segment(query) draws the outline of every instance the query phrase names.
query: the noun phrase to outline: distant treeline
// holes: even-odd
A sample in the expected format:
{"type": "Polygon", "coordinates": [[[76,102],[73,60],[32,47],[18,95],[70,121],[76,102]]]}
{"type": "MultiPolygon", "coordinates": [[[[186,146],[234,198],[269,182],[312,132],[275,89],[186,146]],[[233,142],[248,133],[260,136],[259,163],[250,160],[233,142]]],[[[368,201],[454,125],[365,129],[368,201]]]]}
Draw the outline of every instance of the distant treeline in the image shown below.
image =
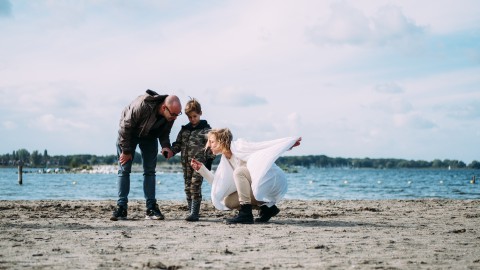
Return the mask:
{"type": "MultiPolygon", "coordinates": [[[[330,157],[323,155],[309,155],[307,156],[284,156],[279,158],[276,163],[282,168],[286,168],[298,166],[307,167],[338,168],[367,168],[384,169],[407,168],[464,169],[464,168],[475,169],[480,169],[480,162],[474,161],[467,165],[463,161],[455,160],[444,160],[436,159],[432,161],[398,159],[388,158],[375,159],[367,158],[348,158],[330,157]]],[[[44,167],[76,168],[83,167],[90,167],[96,165],[112,165],[117,163],[117,155],[112,155],[100,156],[88,154],[70,155],[56,155],[50,156],[46,149],[42,153],[38,151],[34,151],[31,153],[25,149],[21,149],[10,154],[0,155],[0,166],[17,166],[19,161],[23,162],[24,166],[37,168],[44,167]]],[[[162,155],[158,155],[158,163],[180,164],[180,156],[177,155],[167,161],[162,155]]],[[[140,164],[142,162],[140,153],[136,152],[133,163],[140,164]]],[[[214,164],[218,164],[219,156],[214,160],[214,164]]]]}
{"type": "MultiPolygon", "coordinates": [[[[71,168],[90,167],[96,165],[113,165],[117,164],[117,155],[107,155],[101,156],[89,154],[63,155],[49,155],[46,149],[43,154],[36,150],[31,153],[25,149],[21,149],[8,154],[0,155],[0,166],[17,166],[20,160],[27,167],[33,167],[37,168],[48,167],[71,168]]],[[[164,162],[172,164],[180,163],[180,155],[177,155],[167,161],[160,153],[157,158],[159,163],[164,162]]],[[[133,162],[135,164],[141,164],[142,162],[141,154],[136,151],[133,162]]]]}
{"type": "Polygon", "coordinates": [[[473,169],[480,169],[480,162],[474,161],[467,165],[463,161],[455,160],[444,160],[436,159],[432,161],[398,159],[388,158],[379,158],[375,159],[367,158],[342,158],[336,157],[334,158],[323,155],[311,155],[307,156],[296,156],[280,157],[277,162],[277,164],[289,167],[292,166],[315,167],[330,168],[340,167],[351,168],[367,168],[384,169],[407,168],[432,168],[439,169],[443,168],[460,169],[466,168],[473,169]]]}

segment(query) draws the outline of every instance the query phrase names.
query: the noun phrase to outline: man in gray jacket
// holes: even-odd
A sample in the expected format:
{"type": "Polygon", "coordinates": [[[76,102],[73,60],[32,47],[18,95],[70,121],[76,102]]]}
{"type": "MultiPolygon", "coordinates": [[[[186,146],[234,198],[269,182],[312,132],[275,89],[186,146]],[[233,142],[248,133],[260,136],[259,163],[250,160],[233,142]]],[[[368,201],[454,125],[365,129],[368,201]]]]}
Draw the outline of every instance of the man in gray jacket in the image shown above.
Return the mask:
{"type": "Polygon", "coordinates": [[[179,98],[174,95],[158,95],[155,91],[147,90],[145,94],[138,97],[122,111],[119,127],[117,145],[117,154],[119,162],[118,181],[118,192],[119,198],[117,202],[117,208],[110,219],[114,221],[127,219],[128,197],[130,189],[130,176],[133,158],[135,154],[135,150],[138,144],[142,157],[144,182],[143,180],[144,195],[146,200],[146,219],[164,220],[164,217],[159,208],[155,196],[155,186],[156,184],[155,173],[158,151],[157,138],[162,148],[162,154],[168,159],[172,157],[173,153],[171,149],[170,136],[171,129],[176,118],[181,115],[182,107],[179,98]]]}

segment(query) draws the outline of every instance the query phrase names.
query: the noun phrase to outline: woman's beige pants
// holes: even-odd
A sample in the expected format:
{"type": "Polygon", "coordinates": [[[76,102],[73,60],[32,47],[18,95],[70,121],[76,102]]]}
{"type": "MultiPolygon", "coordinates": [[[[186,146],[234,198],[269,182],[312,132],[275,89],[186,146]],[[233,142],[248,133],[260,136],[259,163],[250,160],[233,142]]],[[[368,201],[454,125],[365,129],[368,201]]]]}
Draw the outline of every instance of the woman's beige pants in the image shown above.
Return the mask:
{"type": "Polygon", "coordinates": [[[254,198],[251,186],[252,181],[250,173],[246,166],[242,166],[234,170],[233,175],[234,180],[237,190],[237,192],[232,193],[223,199],[226,206],[231,209],[239,209],[241,204],[251,204],[255,206],[262,204],[254,198]]]}

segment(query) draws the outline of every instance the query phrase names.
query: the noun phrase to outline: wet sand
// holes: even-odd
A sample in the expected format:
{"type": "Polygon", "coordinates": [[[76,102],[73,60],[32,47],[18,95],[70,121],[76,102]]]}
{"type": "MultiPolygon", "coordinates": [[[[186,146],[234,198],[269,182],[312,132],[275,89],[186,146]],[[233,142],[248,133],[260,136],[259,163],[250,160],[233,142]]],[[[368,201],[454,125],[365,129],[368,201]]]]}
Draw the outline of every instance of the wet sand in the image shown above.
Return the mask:
{"type": "Polygon", "coordinates": [[[208,202],[203,202],[201,212],[202,216],[200,222],[185,222],[186,203],[175,201],[159,201],[160,208],[166,217],[163,221],[144,220],[144,201],[131,201],[129,208],[129,220],[113,222],[108,220],[115,205],[115,201],[0,201],[0,269],[230,269],[456,269],[480,269],[480,200],[435,200],[315,201],[287,200],[277,204],[282,211],[267,224],[240,225],[224,225],[223,219],[234,215],[236,211],[218,211],[208,202]]]}

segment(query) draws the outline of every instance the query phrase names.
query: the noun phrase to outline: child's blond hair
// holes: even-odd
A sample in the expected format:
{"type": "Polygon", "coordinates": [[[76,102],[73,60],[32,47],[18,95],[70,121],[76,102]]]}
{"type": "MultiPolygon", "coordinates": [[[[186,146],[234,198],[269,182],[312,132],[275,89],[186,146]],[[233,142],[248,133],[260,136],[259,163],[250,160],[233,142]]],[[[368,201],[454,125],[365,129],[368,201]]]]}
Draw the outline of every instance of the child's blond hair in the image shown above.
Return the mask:
{"type": "Polygon", "coordinates": [[[202,112],[201,106],[197,99],[193,98],[192,98],[186,103],[185,110],[185,114],[188,115],[192,112],[196,112],[197,114],[201,114],[202,112]]]}

